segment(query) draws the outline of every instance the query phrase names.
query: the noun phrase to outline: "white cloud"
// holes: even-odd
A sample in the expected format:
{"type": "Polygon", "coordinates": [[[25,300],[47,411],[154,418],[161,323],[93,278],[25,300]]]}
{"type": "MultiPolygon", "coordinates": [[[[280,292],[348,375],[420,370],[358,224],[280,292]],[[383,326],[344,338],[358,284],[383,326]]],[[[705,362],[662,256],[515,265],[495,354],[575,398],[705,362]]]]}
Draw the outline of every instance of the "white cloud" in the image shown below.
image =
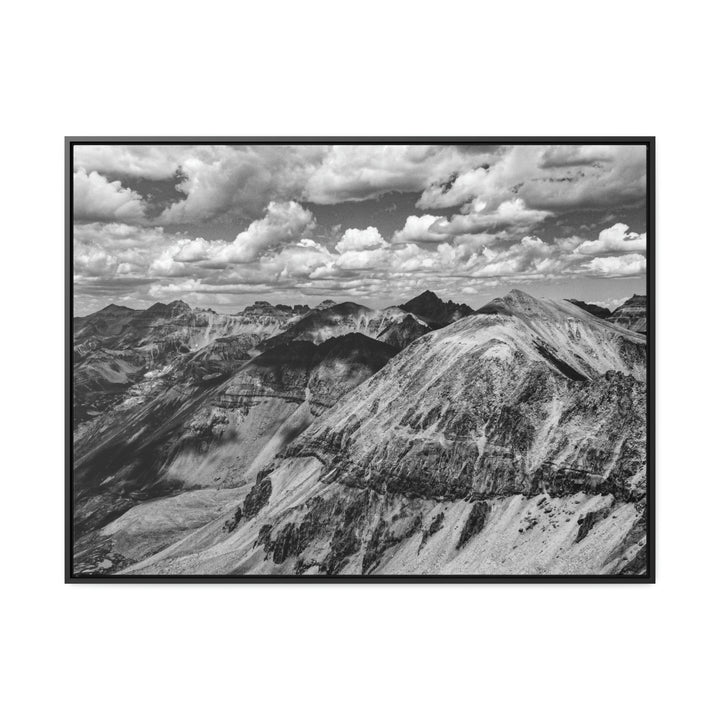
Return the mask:
{"type": "Polygon", "coordinates": [[[539,168],[550,168],[584,166],[608,162],[613,159],[613,148],[609,146],[564,145],[548,147],[540,157],[539,168]]]}
{"type": "Polygon", "coordinates": [[[616,223],[612,227],[605,229],[600,232],[597,240],[591,241],[585,241],[576,248],[575,252],[582,254],[595,255],[614,253],[644,253],[646,249],[646,233],[641,233],[629,232],[629,226],[623,223],[616,223]]]}
{"type": "Polygon", "coordinates": [[[321,161],[328,149],[321,146],[208,146],[180,161],[179,166],[185,178],[176,187],[188,196],[174,203],[160,215],[159,222],[166,224],[191,223],[212,219],[228,213],[241,217],[257,218],[269,203],[303,199],[303,192],[308,176],[321,161]]]}
{"type": "Polygon", "coordinates": [[[186,159],[203,152],[202,146],[133,145],[129,146],[97,145],[76,145],[73,150],[74,154],[73,161],[75,170],[94,171],[115,175],[127,175],[157,180],[171,178],[186,159]]]}
{"type": "Polygon", "coordinates": [[[488,210],[485,202],[476,200],[469,205],[467,213],[453,215],[450,220],[441,219],[432,226],[434,232],[447,235],[458,235],[492,230],[496,231],[509,228],[519,232],[526,231],[537,225],[553,213],[546,211],[527,208],[525,202],[519,198],[503,201],[495,210],[488,210]]]}
{"type": "Polygon", "coordinates": [[[110,274],[114,273],[118,265],[117,260],[114,256],[102,249],[97,247],[81,247],[74,252],[74,269],[75,273],[82,275],[96,276],[110,274]]]}
{"type": "Polygon", "coordinates": [[[212,243],[207,241],[203,238],[197,238],[193,239],[185,239],[181,240],[176,244],[173,259],[182,262],[197,262],[207,258],[213,247],[218,247],[219,243],[212,243]]]}
{"type": "Polygon", "coordinates": [[[645,235],[631,232],[618,208],[643,196],[644,188],[644,155],[636,148],[562,148],[523,146],[477,153],[460,148],[400,146],[379,147],[263,147],[137,148],[79,148],[76,207],[83,218],[109,218],[114,222],[87,222],[75,228],[75,263],[79,287],[115,298],[154,297],[216,298],[218,302],[235,303],[237,294],[279,291],[296,298],[298,294],[385,295],[410,296],[414,290],[446,288],[450,296],[508,282],[555,281],[567,277],[637,277],[645,273],[645,235]],[[305,202],[330,203],[361,200],[395,190],[412,190],[421,194],[420,207],[454,208],[444,216],[431,211],[397,217],[395,210],[382,217],[368,214],[378,226],[348,227],[348,219],[361,213],[319,210],[320,228],[305,202]],[[120,182],[102,176],[170,179],[181,169],[180,187],[187,196],[164,211],[159,219],[147,220],[143,199],[120,182]],[[605,207],[615,208],[599,227],[608,226],[593,240],[588,225],[575,227],[562,212],[567,209],[605,207]],[[233,239],[204,239],[228,222],[247,228],[233,239]],[[186,223],[223,221],[188,235],[186,223]],[[547,220],[557,214],[556,234],[565,236],[552,239],[547,220]],[[183,233],[173,231],[182,222],[183,233]]]}
{"type": "Polygon", "coordinates": [[[364,229],[352,228],[347,229],[340,240],[335,246],[336,250],[341,253],[349,251],[354,251],[363,250],[380,246],[381,248],[388,245],[376,227],[370,226],[364,229]]]}
{"type": "Polygon", "coordinates": [[[260,261],[261,271],[269,277],[274,277],[278,279],[304,277],[311,277],[316,271],[324,269],[328,270],[332,269],[332,254],[321,245],[310,240],[302,240],[295,245],[283,247],[278,253],[264,257],[260,261]]]}
{"type": "Polygon", "coordinates": [[[486,155],[465,153],[455,146],[385,145],[361,146],[339,145],[328,148],[321,162],[314,168],[305,185],[304,196],[308,201],[324,204],[368,199],[389,191],[418,192],[433,182],[437,182],[454,172],[464,170],[480,162],[486,155]]]}
{"type": "Polygon", "coordinates": [[[188,277],[196,273],[185,264],[180,262],[176,262],[173,258],[174,253],[172,249],[165,251],[158,257],[153,260],[149,267],[149,273],[154,276],[169,277],[188,277]]]}
{"type": "Polygon", "coordinates": [[[381,267],[388,259],[389,253],[386,248],[375,248],[377,249],[359,250],[350,250],[342,253],[335,263],[337,267],[347,270],[364,270],[381,267]]]}
{"type": "Polygon", "coordinates": [[[74,229],[74,256],[75,272],[82,277],[112,277],[118,274],[145,277],[151,264],[156,257],[172,245],[174,237],[165,235],[162,228],[151,228],[135,226],[122,223],[105,223],[96,222],[76,225],[74,229]]]}
{"type": "Polygon", "coordinates": [[[597,151],[579,150],[568,152],[566,148],[547,146],[512,146],[506,150],[499,160],[486,168],[479,166],[458,172],[452,177],[427,185],[417,205],[425,209],[445,208],[480,201],[491,209],[516,196],[521,199],[531,208],[552,211],[580,207],[615,207],[636,202],[644,198],[646,191],[646,159],[644,146],[608,146],[597,151]]]}
{"type": "Polygon", "coordinates": [[[145,205],[141,196],[132,190],[123,187],[120,181],[109,182],[103,175],[93,171],[88,174],[84,169],[74,172],[73,184],[74,198],[74,219],[79,220],[91,219],[118,220],[130,222],[139,222],[143,220],[145,215],[145,205]]]}
{"type": "Polygon", "coordinates": [[[247,230],[238,234],[233,242],[220,247],[216,245],[209,259],[230,263],[244,263],[251,262],[266,250],[274,246],[295,241],[315,226],[315,220],[313,214],[294,201],[284,202],[273,201],[268,204],[264,217],[251,223],[247,230]]]}
{"type": "Polygon", "coordinates": [[[639,254],[632,254],[620,256],[594,257],[585,268],[588,274],[593,275],[609,277],[640,276],[644,274],[646,270],[646,260],[644,256],[639,254]]]}
{"type": "Polygon", "coordinates": [[[397,243],[408,242],[441,242],[448,239],[448,235],[434,231],[432,228],[437,222],[445,220],[444,217],[426,214],[422,216],[408,216],[402,229],[395,232],[393,238],[393,242],[397,243]]]}

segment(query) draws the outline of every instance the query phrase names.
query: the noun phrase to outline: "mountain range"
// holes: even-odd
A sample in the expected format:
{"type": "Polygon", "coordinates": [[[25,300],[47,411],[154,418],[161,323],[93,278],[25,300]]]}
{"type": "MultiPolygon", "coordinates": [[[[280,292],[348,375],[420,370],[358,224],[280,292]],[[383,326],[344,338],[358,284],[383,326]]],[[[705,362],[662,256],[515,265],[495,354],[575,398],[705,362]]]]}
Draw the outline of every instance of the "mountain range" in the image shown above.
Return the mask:
{"type": "Polygon", "coordinates": [[[232,316],[191,308],[182,301],[136,310],[113,305],[74,322],[74,545],[76,574],[601,574],[638,574],[646,571],[646,331],[645,296],[635,296],[611,313],[581,301],[548,301],[515,290],[475,310],[428,293],[379,311],[354,303],[325,301],[315,308],[259,302],[232,316]]]}

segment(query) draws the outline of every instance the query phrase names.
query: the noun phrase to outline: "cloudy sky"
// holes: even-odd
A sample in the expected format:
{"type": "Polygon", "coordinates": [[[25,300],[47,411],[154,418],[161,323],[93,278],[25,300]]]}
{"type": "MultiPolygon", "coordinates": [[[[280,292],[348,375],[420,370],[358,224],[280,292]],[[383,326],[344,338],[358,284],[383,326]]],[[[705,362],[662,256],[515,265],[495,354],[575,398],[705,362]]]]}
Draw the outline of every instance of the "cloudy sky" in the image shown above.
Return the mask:
{"type": "Polygon", "coordinates": [[[74,251],[75,315],[85,315],[113,302],[137,308],[180,298],[193,305],[233,312],[257,300],[314,305],[326,298],[380,307],[404,301],[426,289],[476,307],[514,287],[548,298],[578,298],[612,305],[636,292],[645,293],[646,243],[646,159],[644,146],[428,146],[388,145],[281,146],[277,145],[135,146],[81,145],[74,148],[74,251]]]}

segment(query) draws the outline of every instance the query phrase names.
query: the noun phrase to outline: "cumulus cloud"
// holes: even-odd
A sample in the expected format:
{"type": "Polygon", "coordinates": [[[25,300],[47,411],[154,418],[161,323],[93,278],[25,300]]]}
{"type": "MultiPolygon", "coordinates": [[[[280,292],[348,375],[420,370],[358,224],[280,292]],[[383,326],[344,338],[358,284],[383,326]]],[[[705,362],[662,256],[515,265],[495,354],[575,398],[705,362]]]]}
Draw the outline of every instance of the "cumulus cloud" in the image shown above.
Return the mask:
{"type": "Polygon", "coordinates": [[[447,234],[434,231],[433,228],[438,222],[446,219],[440,216],[426,214],[422,216],[417,216],[413,215],[406,218],[404,226],[401,230],[396,231],[393,237],[393,242],[399,243],[410,242],[419,242],[424,243],[441,242],[449,238],[447,234]]]}
{"type": "Polygon", "coordinates": [[[364,270],[381,267],[386,261],[388,257],[388,251],[384,248],[378,248],[370,250],[352,250],[344,252],[335,260],[336,267],[347,270],[364,270]]]}
{"type": "Polygon", "coordinates": [[[76,225],[74,229],[74,261],[75,273],[81,277],[111,277],[117,274],[130,275],[134,274],[139,278],[147,276],[149,266],[159,254],[164,252],[174,241],[174,237],[168,237],[161,228],[150,228],[135,226],[123,223],[109,223],[95,222],[76,225]]]}
{"type": "Polygon", "coordinates": [[[620,256],[594,257],[585,268],[588,274],[597,276],[614,277],[639,276],[644,274],[646,270],[646,260],[644,256],[639,254],[632,254],[620,256]]]}
{"type": "Polygon", "coordinates": [[[470,202],[481,202],[491,209],[514,197],[519,197],[531,208],[555,211],[580,207],[606,208],[635,203],[644,199],[646,191],[646,158],[644,146],[611,146],[602,150],[602,163],[598,152],[579,149],[569,153],[563,145],[557,148],[543,146],[514,146],[507,149],[495,163],[462,171],[426,186],[417,206],[425,209],[446,208],[470,202]]]}
{"type": "Polygon", "coordinates": [[[168,224],[189,223],[205,220],[230,212],[242,217],[257,217],[270,202],[279,202],[302,198],[307,176],[321,159],[325,151],[322,147],[310,146],[285,147],[281,146],[246,146],[238,148],[226,146],[212,146],[215,153],[211,156],[194,156],[182,162],[181,169],[185,179],[176,187],[188,196],[165,209],[160,217],[160,222],[168,224]]]}
{"type": "Polygon", "coordinates": [[[602,230],[599,234],[597,240],[589,240],[582,242],[574,251],[581,254],[594,255],[617,253],[644,253],[646,248],[646,233],[639,234],[629,231],[629,226],[623,223],[616,223],[612,227],[602,230]]]}
{"type": "Polygon", "coordinates": [[[220,265],[251,262],[267,250],[295,241],[315,226],[315,219],[312,213],[295,201],[281,202],[272,201],[268,205],[263,217],[250,223],[248,228],[237,235],[233,242],[227,243],[221,240],[209,242],[200,237],[192,241],[180,241],[176,245],[172,260],[186,262],[206,262],[220,265]]]}
{"type": "Polygon", "coordinates": [[[322,270],[332,269],[332,254],[320,244],[310,240],[304,239],[293,246],[285,246],[277,253],[263,257],[260,261],[260,269],[265,277],[272,277],[278,280],[289,278],[310,277],[315,273],[322,274],[322,270]]]}
{"type": "Polygon", "coordinates": [[[156,222],[165,225],[186,224],[209,220],[227,213],[250,219],[257,217],[270,201],[294,200],[326,204],[375,198],[387,192],[417,192],[451,174],[461,172],[493,156],[494,150],[486,152],[454,146],[268,146],[79,146],[75,148],[74,166],[81,171],[134,176],[157,180],[173,178],[177,173],[182,177],[176,188],[186,196],[164,210],[156,222]]]}
{"type": "Polygon", "coordinates": [[[248,220],[259,218],[269,201],[295,201],[328,204],[376,198],[387,192],[421,192],[418,207],[426,210],[461,206],[482,203],[487,214],[495,210],[504,202],[519,197],[529,209],[554,211],[574,207],[615,207],[641,200],[645,194],[645,148],[637,146],[518,146],[485,148],[454,146],[235,146],[76,146],[74,163],[78,172],[167,180],[179,176],[177,190],[186,196],[167,207],[155,221],[162,225],[189,224],[211,220],[227,214],[248,220]]]}
{"type": "Polygon", "coordinates": [[[313,214],[295,201],[283,202],[271,201],[268,205],[264,217],[251,223],[247,230],[237,235],[233,243],[225,247],[216,255],[216,259],[234,263],[250,262],[265,250],[279,244],[295,240],[315,226],[315,220],[313,214]]]}
{"type": "Polygon", "coordinates": [[[335,249],[340,252],[364,250],[379,246],[386,246],[387,243],[379,232],[376,227],[370,226],[364,229],[350,228],[345,231],[340,241],[335,245],[335,249]]]}
{"type": "Polygon", "coordinates": [[[76,199],[75,258],[76,285],[83,294],[122,299],[181,297],[198,301],[236,304],[238,295],[280,291],[297,300],[299,294],[363,297],[392,294],[395,299],[429,288],[452,295],[509,282],[554,282],[569,278],[637,278],[645,273],[645,237],[620,220],[636,217],[638,211],[623,212],[623,205],[644,198],[644,149],[528,146],[475,149],[456,147],[389,146],[286,147],[268,146],[178,148],[89,146],[76,149],[76,199]],[[308,207],[366,200],[393,191],[410,191],[418,194],[362,206],[308,207]],[[161,180],[170,206],[149,220],[147,208],[163,205],[152,198],[152,180],[161,180]],[[167,197],[169,178],[176,178],[183,198],[167,197]],[[136,177],[147,201],[127,187],[127,177],[136,177]],[[225,227],[246,228],[228,235],[218,236],[225,227]],[[416,198],[425,212],[412,211],[416,198]],[[590,228],[603,228],[595,237],[590,228]]]}
{"type": "Polygon", "coordinates": [[[553,213],[548,211],[531,209],[527,207],[524,201],[520,197],[502,202],[495,210],[488,210],[486,202],[476,200],[467,208],[468,212],[454,215],[450,220],[441,219],[431,226],[434,231],[441,234],[452,235],[471,234],[491,230],[497,231],[511,228],[519,232],[527,231],[540,223],[553,213]]]}
{"type": "Polygon", "coordinates": [[[542,168],[557,168],[593,165],[611,161],[613,157],[613,148],[609,146],[602,146],[565,145],[550,147],[542,152],[538,166],[542,168]]]}
{"type": "Polygon", "coordinates": [[[432,183],[437,182],[451,173],[461,171],[483,161],[485,154],[469,153],[456,146],[384,145],[363,146],[340,145],[330,147],[322,159],[309,176],[304,189],[304,197],[309,201],[321,204],[329,204],[346,201],[357,201],[375,197],[389,191],[404,192],[419,192],[432,183]]]}
{"type": "Polygon", "coordinates": [[[105,145],[76,145],[74,149],[73,165],[75,169],[87,172],[97,171],[104,174],[133,176],[157,180],[171,178],[186,160],[205,152],[202,146],[129,145],[125,146],[105,145]]]}
{"type": "Polygon", "coordinates": [[[173,251],[173,259],[179,262],[184,262],[195,263],[207,258],[213,247],[218,245],[207,241],[203,238],[196,238],[194,239],[183,239],[177,242],[173,251]]]}
{"type": "Polygon", "coordinates": [[[107,178],[95,171],[88,173],[82,169],[74,172],[73,185],[74,200],[73,205],[74,216],[76,220],[120,220],[130,222],[141,222],[145,216],[145,205],[141,196],[128,188],[124,188],[120,181],[109,182],[107,178]]]}

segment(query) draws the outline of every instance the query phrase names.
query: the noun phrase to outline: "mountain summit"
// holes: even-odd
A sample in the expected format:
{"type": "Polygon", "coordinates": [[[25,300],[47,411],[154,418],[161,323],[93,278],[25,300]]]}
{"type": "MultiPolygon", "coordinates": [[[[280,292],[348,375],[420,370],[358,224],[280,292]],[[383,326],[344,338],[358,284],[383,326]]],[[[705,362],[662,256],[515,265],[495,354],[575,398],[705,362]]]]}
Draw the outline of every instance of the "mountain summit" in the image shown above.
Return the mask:
{"type": "Polygon", "coordinates": [[[452,301],[443,301],[432,291],[427,290],[416,297],[405,303],[398,306],[402,309],[412,313],[435,327],[441,327],[460,319],[473,313],[473,309],[464,304],[459,304],[452,301]]]}

